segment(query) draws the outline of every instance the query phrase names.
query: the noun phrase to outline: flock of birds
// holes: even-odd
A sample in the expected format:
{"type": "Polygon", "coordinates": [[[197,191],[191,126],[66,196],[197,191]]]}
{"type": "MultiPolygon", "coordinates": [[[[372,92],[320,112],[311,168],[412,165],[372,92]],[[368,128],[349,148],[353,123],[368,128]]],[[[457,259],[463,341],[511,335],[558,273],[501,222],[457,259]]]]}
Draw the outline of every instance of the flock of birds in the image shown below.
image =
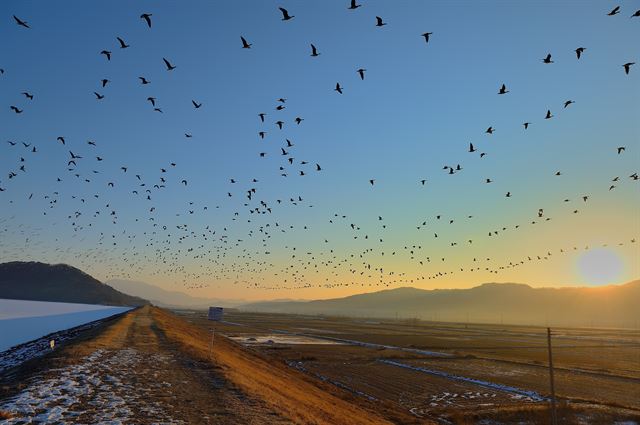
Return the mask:
{"type": "MultiPolygon", "coordinates": [[[[449,265],[444,254],[427,254],[429,241],[419,232],[431,229],[433,239],[447,237],[446,226],[474,219],[473,214],[456,217],[439,214],[415,222],[415,231],[426,244],[409,244],[399,247],[388,246],[384,241],[393,225],[378,214],[374,224],[359,225],[356,218],[337,212],[326,218],[329,224],[337,227],[336,234],[346,234],[362,243],[364,248],[343,252],[323,236],[320,248],[313,250],[300,250],[287,239],[288,235],[309,231],[314,223],[303,225],[286,224],[276,217],[285,208],[315,208],[301,193],[292,193],[285,198],[269,199],[263,197],[259,177],[228,177],[225,202],[235,202],[236,211],[216,224],[200,227],[183,218],[203,214],[210,211],[206,201],[177,205],[177,223],[159,219],[154,197],[163,191],[189,185],[188,179],[180,175],[182,167],[170,159],[159,165],[156,176],[147,177],[125,164],[115,164],[99,152],[100,145],[92,139],[81,145],[61,135],[52,135],[51,139],[68,153],[64,175],[55,177],[60,189],[50,192],[11,193],[11,182],[28,172],[29,156],[39,152],[35,144],[22,141],[7,140],[8,149],[22,149],[16,162],[0,181],[0,197],[5,196],[2,202],[13,204],[15,199],[31,201],[37,196],[47,203],[43,215],[60,208],[67,210],[66,219],[72,232],[69,238],[82,242],[95,237],[95,246],[76,252],[69,243],[53,248],[38,240],[44,228],[24,225],[17,216],[0,216],[0,230],[4,237],[19,235],[26,241],[22,247],[0,245],[5,253],[21,249],[21,254],[51,256],[52,248],[61,260],[73,260],[90,269],[99,263],[108,271],[106,277],[134,277],[144,273],[165,277],[171,276],[188,288],[206,287],[218,280],[232,282],[243,287],[279,290],[318,287],[332,288],[356,285],[385,287],[415,283],[427,279],[437,279],[460,271],[494,273],[590,247],[567,246],[508,260],[476,256],[467,264],[449,265]],[[110,200],[112,190],[122,190],[146,202],[145,215],[134,220],[148,225],[141,233],[121,224],[120,210],[110,200]],[[384,267],[384,258],[402,256],[418,273],[399,271],[384,267]],[[87,191],[67,193],[65,179],[75,179],[86,183],[87,191]],[[106,216],[114,231],[93,231],[94,224],[106,216]],[[246,238],[232,237],[232,226],[246,231],[246,238]],[[286,253],[284,260],[271,260],[272,249],[286,253]],[[8,193],[18,197],[9,200],[8,193]]],[[[260,148],[255,151],[258,158],[277,158],[280,177],[305,177],[317,172],[320,177],[325,170],[316,160],[297,158],[296,144],[287,133],[288,128],[303,126],[304,118],[294,113],[291,120],[288,99],[280,96],[271,107],[276,117],[270,125],[272,113],[257,112],[260,148]],[[283,144],[274,152],[264,147],[274,131],[283,144]]],[[[497,225],[474,237],[446,242],[449,246],[470,245],[480,237],[494,238],[521,228],[550,221],[547,207],[537,209],[519,223],[497,225]]],[[[578,202],[566,212],[577,215],[594,195],[581,193],[560,203],[578,202]]],[[[94,94],[96,102],[105,100],[112,81],[108,78],[97,78],[99,85],[94,94]]],[[[443,165],[442,172],[453,175],[463,172],[465,167],[457,163],[443,165]]],[[[179,72],[179,65],[164,56],[162,60],[166,72],[179,72]]],[[[489,153],[469,142],[468,153],[483,158],[489,153]]],[[[164,113],[157,98],[149,95],[146,99],[154,112],[164,113]]],[[[150,31],[153,27],[153,13],[142,13],[139,18],[150,31]]],[[[251,50],[255,46],[242,34],[239,48],[251,50]]],[[[28,113],[28,106],[9,105],[10,110],[17,114],[28,113]]],[[[28,22],[14,15],[15,24],[27,30],[33,29],[28,22]]],[[[120,36],[116,36],[117,49],[127,49],[132,46],[120,36]]],[[[508,96],[511,91],[506,83],[497,88],[497,96],[508,96]]],[[[287,22],[296,17],[280,6],[281,20],[287,22]]],[[[540,120],[555,119],[557,114],[548,109],[540,114],[540,120]]],[[[38,101],[35,94],[26,91],[21,93],[26,103],[38,101]]],[[[109,62],[116,53],[112,50],[104,49],[98,53],[109,62]]],[[[578,46],[575,50],[576,60],[581,61],[588,48],[578,46]]],[[[310,56],[317,59],[322,53],[313,42],[310,46],[310,56]]],[[[377,15],[372,26],[380,28],[390,25],[377,15]]],[[[608,191],[614,190],[622,179],[616,175],[608,185],[608,191]]],[[[427,45],[433,42],[433,31],[420,34],[427,45]]],[[[612,146],[612,154],[623,155],[627,146],[612,146]]],[[[345,87],[337,81],[333,90],[339,95],[345,95],[345,87]]],[[[555,64],[552,54],[548,54],[540,60],[545,65],[555,64]]],[[[621,64],[624,74],[629,75],[635,62],[621,64]]],[[[351,0],[346,8],[352,12],[363,6],[351,0]]],[[[354,72],[365,82],[367,68],[359,68],[354,72]]],[[[195,111],[203,107],[204,103],[192,98],[191,103],[195,111]]],[[[483,133],[491,137],[498,130],[491,124],[483,133]]],[[[151,85],[150,78],[139,75],[139,85],[151,85]]],[[[567,98],[561,109],[573,108],[575,101],[567,98]]],[[[634,172],[623,179],[639,181],[638,173],[634,172]]],[[[518,192],[506,191],[504,198],[518,197],[518,192]]],[[[622,12],[617,6],[606,15],[614,16],[622,12]]],[[[526,132],[534,122],[526,121],[521,124],[526,132]]],[[[428,187],[429,179],[423,178],[416,183],[428,187]]],[[[370,178],[367,184],[376,187],[377,178],[370,178]]],[[[635,237],[617,244],[636,243],[635,237]]],[[[493,184],[494,178],[485,178],[484,184],[493,184]]],[[[193,134],[187,130],[184,138],[192,138],[193,134]]],[[[630,16],[640,17],[640,9],[630,16]]],[[[214,205],[211,210],[221,209],[221,205],[214,205]]],[[[559,169],[554,175],[563,176],[559,169]]]]}

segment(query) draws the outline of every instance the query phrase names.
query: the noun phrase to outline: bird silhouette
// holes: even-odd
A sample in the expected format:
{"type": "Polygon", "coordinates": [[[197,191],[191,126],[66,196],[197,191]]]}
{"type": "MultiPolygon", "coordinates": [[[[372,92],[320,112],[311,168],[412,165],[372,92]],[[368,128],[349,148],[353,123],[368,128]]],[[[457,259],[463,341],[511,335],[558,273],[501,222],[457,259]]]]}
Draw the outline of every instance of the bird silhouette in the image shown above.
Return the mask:
{"type": "Polygon", "coordinates": [[[151,101],[152,106],[154,106],[155,108],[156,102],[155,104],[156,98],[154,97],[148,97],[147,99],[150,103],[151,101]]]}
{"type": "Polygon", "coordinates": [[[109,62],[111,58],[111,51],[103,50],[99,53],[106,57],[109,62]]]}
{"type": "Polygon", "coordinates": [[[16,114],[20,114],[24,111],[23,110],[18,108],[18,107],[12,105],[11,107],[10,105],[10,109],[14,111],[16,114]]]}
{"type": "Polygon", "coordinates": [[[575,50],[575,52],[578,60],[579,58],[580,60],[582,53],[587,49],[583,47],[580,47],[575,50]]]}
{"type": "Polygon", "coordinates": [[[426,32],[421,35],[425,38],[425,42],[428,43],[430,39],[430,36],[434,33],[432,32],[426,32]]]}
{"type": "Polygon", "coordinates": [[[20,19],[14,15],[13,14],[13,18],[19,26],[22,26],[26,28],[30,28],[30,27],[27,22],[20,19]]]}
{"type": "Polygon", "coordinates": [[[202,103],[198,103],[194,100],[192,100],[192,103],[195,109],[200,109],[198,108],[202,107],[202,103]]]}
{"type": "Polygon", "coordinates": [[[617,153],[618,155],[622,153],[624,151],[625,151],[626,148],[623,146],[621,146],[617,148],[617,153]]]}
{"type": "Polygon", "coordinates": [[[564,108],[566,108],[571,104],[575,103],[576,102],[572,100],[568,100],[564,102],[564,108]]]}
{"type": "Polygon", "coordinates": [[[242,36],[241,35],[242,48],[248,49],[253,45],[249,43],[248,43],[246,39],[242,36]]]}
{"type": "Polygon", "coordinates": [[[318,54],[317,49],[314,44],[311,44],[311,51],[312,49],[311,55],[312,57],[316,57],[319,56],[319,52],[318,54]]]}
{"type": "Polygon", "coordinates": [[[358,8],[362,6],[358,4],[357,5],[356,0],[351,0],[350,3],[350,7],[349,5],[348,9],[353,10],[357,9],[358,8]]]}
{"type": "Polygon", "coordinates": [[[94,96],[95,95],[97,100],[101,100],[104,99],[105,96],[100,94],[96,92],[94,92],[94,96]]]}
{"type": "Polygon", "coordinates": [[[490,134],[494,134],[492,133],[496,130],[491,126],[489,127],[488,127],[486,131],[485,132],[485,133],[490,134]]]}
{"type": "Polygon", "coordinates": [[[258,114],[261,120],[262,123],[263,121],[264,123],[265,119],[266,114],[264,113],[260,113],[258,114]]]}
{"type": "Polygon", "coordinates": [[[530,124],[529,122],[527,122],[523,123],[523,125],[525,130],[528,129],[528,128],[530,124]]]}
{"type": "Polygon", "coordinates": [[[498,94],[505,94],[509,92],[510,91],[506,89],[506,85],[504,84],[502,84],[501,88],[499,90],[498,94]]]}
{"type": "Polygon", "coordinates": [[[554,62],[551,58],[551,54],[549,54],[544,58],[542,59],[543,63],[547,64],[554,63],[554,62]]]}
{"type": "Polygon", "coordinates": [[[101,82],[101,84],[103,88],[106,87],[107,83],[108,83],[111,81],[107,79],[102,79],[101,82]]]}
{"type": "Polygon", "coordinates": [[[635,13],[631,15],[630,18],[636,17],[640,17],[640,10],[635,11],[637,12],[633,12],[635,13]]]}
{"type": "Polygon", "coordinates": [[[166,66],[168,72],[176,68],[176,66],[174,66],[165,58],[163,58],[163,60],[166,66]]]}
{"type": "Polygon", "coordinates": [[[630,67],[636,63],[634,62],[628,62],[623,65],[625,73],[626,74],[628,75],[630,71],[630,67]]]}
{"type": "Polygon", "coordinates": [[[387,25],[387,24],[383,22],[382,18],[378,16],[376,16],[376,25],[377,27],[381,27],[387,25]]]}
{"type": "Polygon", "coordinates": [[[124,49],[130,47],[130,45],[127,45],[122,38],[118,37],[116,37],[118,41],[120,44],[120,48],[124,49]]]}
{"type": "Polygon", "coordinates": [[[547,110],[547,112],[545,118],[545,119],[549,119],[553,117],[553,115],[552,115],[550,110],[547,110]]]}
{"type": "Polygon", "coordinates": [[[366,69],[361,68],[356,71],[359,75],[362,81],[363,79],[364,81],[364,77],[366,69]]]}
{"type": "Polygon", "coordinates": [[[152,24],[151,19],[152,14],[144,13],[140,15],[140,18],[145,20],[149,28],[151,28],[152,24]]]}
{"type": "Polygon", "coordinates": [[[609,16],[613,16],[619,13],[620,9],[620,6],[618,6],[614,7],[607,15],[609,16]]]}
{"type": "Polygon", "coordinates": [[[141,84],[145,85],[150,84],[150,81],[145,78],[146,77],[140,76],[137,78],[140,80],[141,84]]]}
{"type": "Polygon", "coordinates": [[[295,17],[296,16],[290,15],[289,16],[289,12],[285,9],[281,7],[279,7],[280,12],[281,10],[282,15],[282,19],[283,21],[287,21],[295,17]]]}
{"type": "Polygon", "coordinates": [[[336,87],[335,87],[334,91],[338,92],[339,94],[343,94],[342,87],[341,88],[340,83],[336,83],[336,87]]]}

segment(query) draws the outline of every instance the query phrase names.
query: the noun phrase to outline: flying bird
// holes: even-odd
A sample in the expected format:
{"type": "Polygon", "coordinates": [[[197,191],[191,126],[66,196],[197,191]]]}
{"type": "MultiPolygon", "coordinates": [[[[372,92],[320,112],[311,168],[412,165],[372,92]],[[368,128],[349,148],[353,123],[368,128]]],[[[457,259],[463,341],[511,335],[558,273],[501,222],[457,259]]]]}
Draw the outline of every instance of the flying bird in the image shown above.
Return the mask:
{"type": "Polygon", "coordinates": [[[154,97],[148,97],[147,100],[151,102],[152,106],[154,106],[155,108],[156,102],[155,104],[156,98],[154,97]]]}
{"type": "Polygon", "coordinates": [[[554,63],[554,62],[551,58],[551,54],[549,53],[546,57],[542,59],[543,63],[547,64],[554,63]]]}
{"type": "Polygon", "coordinates": [[[61,142],[64,146],[65,144],[65,138],[61,136],[58,136],[56,140],[61,142]]]}
{"type": "Polygon", "coordinates": [[[564,102],[564,108],[566,108],[571,104],[575,103],[575,101],[569,100],[568,100],[564,102]]]}
{"type": "Polygon", "coordinates": [[[96,92],[94,92],[95,97],[96,95],[97,100],[102,100],[105,96],[100,94],[96,92]]]}
{"type": "Polygon", "coordinates": [[[176,66],[174,66],[165,58],[163,58],[163,60],[166,66],[168,72],[176,68],[176,66]]]}
{"type": "Polygon", "coordinates": [[[11,107],[10,105],[10,109],[14,111],[17,114],[19,114],[23,112],[23,110],[18,108],[18,107],[12,105],[11,107]]]}
{"type": "Polygon", "coordinates": [[[370,179],[369,182],[373,187],[375,180],[375,179],[370,179]]]}
{"type": "Polygon", "coordinates": [[[279,7],[279,9],[283,15],[282,20],[285,21],[289,20],[295,17],[294,15],[289,15],[288,11],[285,9],[281,7],[279,7]]]}
{"type": "Polygon", "coordinates": [[[192,103],[195,109],[199,109],[202,105],[202,103],[198,103],[194,100],[192,100],[192,103]]]}
{"type": "Polygon", "coordinates": [[[340,83],[336,83],[336,87],[335,87],[334,91],[338,92],[339,94],[343,94],[342,87],[341,88],[340,83]]]}
{"type": "Polygon", "coordinates": [[[150,80],[149,82],[145,77],[139,76],[141,77],[138,77],[141,82],[141,84],[145,85],[150,84],[150,80]]]}
{"type": "Polygon", "coordinates": [[[609,16],[613,16],[619,13],[620,9],[620,6],[616,6],[615,8],[610,11],[607,15],[609,16]]]}
{"type": "Polygon", "coordinates": [[[118,41],[120,44],[120,48],[124,49],[130,47],[130,45],[127,45],[122,38],[118,37],[116,37],[118,41]]]}
{"type": "Polygon", "coordinates": [[[510,91],[506,89],[506,85],[504,84],[502,84],[501,88],[499,90],[498,94],[501,94],[499,95],[505,94],[509,92],[510,91]]]}
{"type": "Polygon", "coordinates": [[[311,55],[312,57],[316,57],[319,56],[319,52],[318,54],[317,49],[314,45],[315,44],[311,44],[311,48],[312,52],[311,55]]]}
{"type": "Polygon", "coordinates": [[[529,122],[527,122],[523,123],[523,125],[525,130],[528,129],[528,128],[530,124],[529,122]]]}
{"type": "Polygon", "coordinates": [[[264,123],[265,119],[266,114],[264,113],[260,113],[258,114],[261,120],[262,123],[263,121],[264,123]]]}
{"type": "Polygon", "coordinates": [[[553,116],[550,111],[551,110],[547,110],[547,112],[545,118],[545,119],[549,119],[553,117],[553,116]]]}
{"type": "Polygon", "coordinates": [[[628,75],[630,70],[630,67],[636,63],[634,62],[630,62],[623,65],[622,66],[624,67],[625,73],[626,74],[628,75]]]}
{"type": "Polygon", "coordinates": [[[377,27],[381,27],[388,24],[383,22],[382,18],[378,16],[376,16],[376,25],[377,27]]]}
{"type": "Polygon", "coordinates": [[[152,14],[144,13],[140,15],[140,18],[145,20],[149,28],[151,28],[152,24],[151,22],[151,18],[152,14]]]}
{"type": "Polygon", "coordinates": [[[356,0],[351,0],[350,3],[350,7],[349,5],[348,9],[353,10],[357,9],[358,8],[362,6],[358,4],[357,5],[356,0]]]}
{"type": "Polygon", "coordinates": [[[30,100],[33,100],[34,96],[31,94],[27,92],[22,92],[23,95],[30,100]]]}
{"type": "Polygon", "coordinates": [[[587,48],[581,47],[580,47],[575,50],[575,51],[577,58],[577,59],[581,59],[580,58],[582,54],[586,49],[587,48]]]}
{"type": "Polygon", "coordinates": [[[356,71],[360,76],[361,80],[364,80],[364,76],[366,69],[361,68],[356,71]]]}
{"type": "Polygon", "coordinates": [[[469,152],[472,153],[476,151],[477,149],[476,150],[471,142],[469,145],[469,152]]]}
{"type": "Polygon", "coordinates": [[[494,134],[492,133],[496,130],[491,126],[484,132],[488,134],[494,134]]]}
{"type": "Polygon", "coordinates": [[[622,153],[624,151],[625,151],[626,148],[623,146],[621,146],[617,148],[617,153],[618,155],[622,153]]]}
{"type": "Polygon", "coordinates": [[[241,35],[242,48],[248,49],[250,48],[252,44],[248,43],[246,39],[242,36],[241,35]]]}
{"type": "Polygon", "coordinates": [[[640,10],[637,10],[635,13],[630,16],[631,18],[636,17],[640,17],[640,10]]]}
{"type": "Polygon", "coordinates": [[[111,58],[111,52],[106,50],[103,50],[99,53],[106,56],[104,57],[106,57],[109,62],[111,58]]]}
{"type": "Polygon", "coordinates": [[[111,81],[107,79],[102,79],[101,82],[103,88],[111,81]]]}
{"type": "Polygon", "coordinates": [[[26,28],[30,28],[30,27],[27,22],[20,19],[14,15],[13,16],[13,17],[16,22],[19,26],[22,26],[26,28]]]}
{"type": "Polygon", "coordinates": [[[425,38],[425,42],[428,43],[430,38],[430,34],[431,35],[434,33],[432,32],[426,32],[421,35],[425,38]]]}

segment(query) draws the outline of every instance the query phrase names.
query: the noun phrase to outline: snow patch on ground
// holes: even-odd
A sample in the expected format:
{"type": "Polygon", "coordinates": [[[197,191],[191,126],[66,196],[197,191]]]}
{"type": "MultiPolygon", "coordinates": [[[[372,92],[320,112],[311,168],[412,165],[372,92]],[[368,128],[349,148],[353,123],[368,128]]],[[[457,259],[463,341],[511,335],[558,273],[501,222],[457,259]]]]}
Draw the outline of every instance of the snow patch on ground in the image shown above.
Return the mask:
{"type": "Polygon", "coordinates": [[[511,394],[511,399],[529,402],[539,402],[547,399],[536,392],[522,389],[515,387],[490,382],[451,374],[441,371],[409,365],[391,360],[380,359],[379,362],[394,366],[408,369],[446,378],[452,380],[474,384],[511,394]]]}
{"type": "Polygon", "coordinates": [[[257,335],[251,336],[245,335],[243,336],[229,336],[229,338],[246,345],[261,344],[279,344],[302,345],[314,344],[315,345],[343,345],[342,343],[318,338],[292,335],[291,336],[285,335],[257,335]]]}
{"type": "Polygon", "coordinates": [[[152,402],[147,392],[160,391],[166,386],[163,382],[154,383],[154,388],[140,388],[132,385],[135,381],[136,369],[143,356],[152,356],[159,367],[168,366],[168,361],[164,356],[144,354],[130,348],[117,351],[98,350],[79,363],[65,368],[52,370],[55,376],[50,378],[37,377],[30,382],[27,388],[17,395],[5,401],[0,401],[0,409],[12,413],[14,417],[0,422],[1,425],[48,423],[91,423],[112,424],[135,423],[143,418],[154,423],[175,424],[182,424],[182,421],[173,420],[160,401],[152,402]]]}

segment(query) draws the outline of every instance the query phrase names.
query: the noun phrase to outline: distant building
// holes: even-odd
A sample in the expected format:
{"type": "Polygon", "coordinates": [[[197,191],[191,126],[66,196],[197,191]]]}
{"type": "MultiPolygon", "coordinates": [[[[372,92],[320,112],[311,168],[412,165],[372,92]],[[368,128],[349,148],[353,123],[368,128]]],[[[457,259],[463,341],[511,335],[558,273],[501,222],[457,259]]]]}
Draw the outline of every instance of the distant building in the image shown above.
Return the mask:
{"type": "Polygon", "coordinates": [[[223,308],[221,307],[209,307],[208,318],[208,320],[219,321],[221,321],[223,317],[223,308]]]}

